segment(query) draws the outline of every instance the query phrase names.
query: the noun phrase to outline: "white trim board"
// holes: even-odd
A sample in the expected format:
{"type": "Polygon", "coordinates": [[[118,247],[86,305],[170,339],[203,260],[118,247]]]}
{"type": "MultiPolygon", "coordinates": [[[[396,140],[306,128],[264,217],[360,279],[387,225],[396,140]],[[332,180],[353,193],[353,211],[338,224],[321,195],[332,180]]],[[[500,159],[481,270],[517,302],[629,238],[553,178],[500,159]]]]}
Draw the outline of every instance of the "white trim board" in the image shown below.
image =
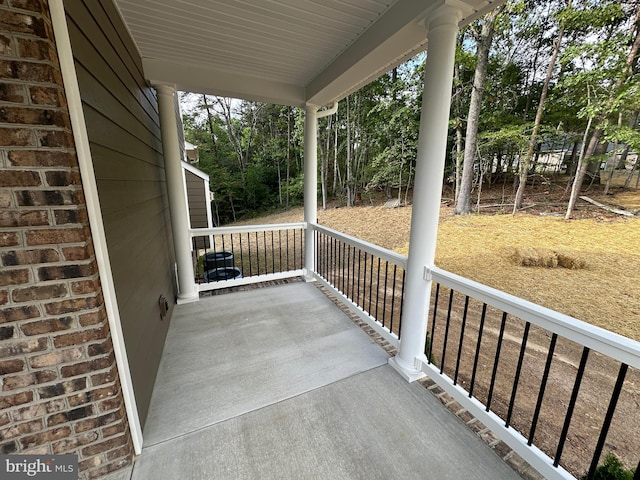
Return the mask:
{"type": "Polygon", "coordinates": [[[182,160],[181,163],[182,163],[182,167],[195,175],[209,183],[210,179],[209,175],[191,164],[182,160]]]}
{"type": "Polygon", "coordinates": [[[142,430],[138,414],[132,380],[126,350],[110,263],[92,159],[79,88],[73,57],[64,7],[63,0],[50,0],[49,5],[56,44],[72,128],[84,193],[93,243],[113,345],[116,363],[119,375],[129,427],[132,438],[135,454],[139,455],[142,450],[142,430]]]}

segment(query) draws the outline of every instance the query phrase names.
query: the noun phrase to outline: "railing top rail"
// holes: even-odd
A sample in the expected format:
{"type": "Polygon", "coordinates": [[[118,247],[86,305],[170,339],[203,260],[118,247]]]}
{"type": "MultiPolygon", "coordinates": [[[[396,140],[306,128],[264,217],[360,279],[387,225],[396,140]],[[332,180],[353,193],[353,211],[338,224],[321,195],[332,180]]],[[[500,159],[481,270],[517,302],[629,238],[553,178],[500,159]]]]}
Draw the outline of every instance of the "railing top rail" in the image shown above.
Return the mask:
{"type": "Polygon", "coordinates": [[[296,222],[294,223],[271,224],[259,225],[249,225],[225,227],[207,228],[193,228],[189,230],[190,237],[213,235],[230,234],[251,232],[272,231],[296,229],[304,229],[308,225],[304,222],[296,222]]]}
{"type": "Polygon", "coordinates": [[[369,242],[351,236],[321,225],[310,223],[308,227],[338,239],[350,245],[361,249],[366,252],[379,257],[406,270],[407,264],[407,257],[369,242]]]}
{"type": "Polygon", "coordinates": [[[599,352],[626,364],[640,369],[640,342],[636,341],[547,308],[512,295],[432,266],[426,269],[432,274],[433,280],[445,286],[483,302],[547,330],[599,352]]]}

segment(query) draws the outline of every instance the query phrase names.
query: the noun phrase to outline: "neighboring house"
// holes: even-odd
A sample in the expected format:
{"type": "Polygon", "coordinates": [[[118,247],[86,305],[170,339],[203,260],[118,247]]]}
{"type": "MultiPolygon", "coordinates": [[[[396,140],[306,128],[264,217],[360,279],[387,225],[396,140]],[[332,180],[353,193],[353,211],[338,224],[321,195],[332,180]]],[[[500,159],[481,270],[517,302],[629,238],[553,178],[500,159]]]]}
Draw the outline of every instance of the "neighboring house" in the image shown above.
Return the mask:
{"type": "Polygon", "coordinates": [[[189,142],[185,141],[184,143],[185,147],[185,161],[191,164],[197,164],[199,161],[199,154],[198,147],[194,145],[189,142]]]}
{"type": "MultiPolygon", "coordinates": [[[[141,449],[144,423],[174,303],[196,300],[183,173],[191,175],[191,167],[183,166],[176,89],[305,107],[305,221],[315,221],[317,194],[316,126],[324,105],[332,104],[421,50],[429,40],[424,108],[413,211],[420,220],[410,238],[425,248],[410,249],[409,265],[433,264],[453,65],[457,29],[503,2],[475,0],[364,2],[306,5],[312,12],[282,3],[250,5],[199,0],[175,8],[175,1],[119,0],[66,1],[56,0],[5,0],[0,3],[0,188],[0,375],[0,453],[78,453],[81,478],[97,478],[127,466],[141,449]]],[[[401,342],[396,368],[410,377],[425,335],[419,333],[424,318],[422,266],[407,271],[407,312],[418,320],[406,323],[407,333],[418,324],[417,332],[401,342]]]]}
{"type": "MultiPolygon", "coordinates": [[[[189,212],[189,224],[190,228],[213,228],[213,224],[211,206],[211,201],[210,182],[209,175],[203,172],[189,163],[183,161],[182,163],[188,212],[189,212]]],[[[194,247],[199,249],[208,248],[211,243],[202,241],[203,236],[195,239],[196,241],[194,247]]],[[[197,158],[197,147],[185,142],[187,154],[195,152],[194,158],[197,158]]]]}

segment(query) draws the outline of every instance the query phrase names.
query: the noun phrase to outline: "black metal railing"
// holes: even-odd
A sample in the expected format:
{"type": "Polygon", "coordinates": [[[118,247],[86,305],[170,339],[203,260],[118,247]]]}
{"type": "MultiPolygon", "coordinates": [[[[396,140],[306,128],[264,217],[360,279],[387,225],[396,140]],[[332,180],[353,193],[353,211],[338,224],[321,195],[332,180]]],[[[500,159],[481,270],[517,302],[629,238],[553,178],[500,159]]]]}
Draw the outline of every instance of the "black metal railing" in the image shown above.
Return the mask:
{"type": "Polygon", "coordinates": [[[401,335],[401,321],[404,293],[406,257],[328,228],[316,225],[312,225],[315,231],[315,274],[344,296],[366,316],[375,321],[386,332],[396,339],[401,335]]]}
{"type": "Polygon", "coordinates": [[[301,275],[304,263],[304,223],[293,224],[259,225],[236,227],[225,227],[210,229],[191,229],[194,248],[194,269],[196,280],[201,290],[221,288],[220,281],[247,279],[242,282],[259,281],[280,276],[301,275]]]}
{"type": "Polygon", "coordinates": [[[434,286],[429,321],[425,373],[441,375],[447,379],[442,385],[459,396],[463,391],[483,423],[500,427],[494,430],[500,437],[500,430],[523,457],[548,477],[567,478],[568,472],[592,478],[599,463],[609,451],[614,452],[629,466],[637,465],[640,448],[640,389],[640,354],[636,342],[443,271],[433,267],[434,286]]]}

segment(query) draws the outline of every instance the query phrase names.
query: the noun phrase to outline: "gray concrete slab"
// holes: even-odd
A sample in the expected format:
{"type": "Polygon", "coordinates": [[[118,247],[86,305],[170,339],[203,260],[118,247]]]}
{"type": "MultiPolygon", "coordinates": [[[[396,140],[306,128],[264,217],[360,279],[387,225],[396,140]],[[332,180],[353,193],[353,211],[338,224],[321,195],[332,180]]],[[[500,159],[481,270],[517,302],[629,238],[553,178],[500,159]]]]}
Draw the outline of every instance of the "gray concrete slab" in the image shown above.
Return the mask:
{"type": "Polygon", "coordinates": [[[374,343],[329,300],[311,284],[297,283],[209,297],[194,303],[177,306],[165,346],[144,431],[144,447],[151,446],[320,387],[387,363],[388,356],[374,343]]]}
{"type": "Polygon", "coordinates": [[[488,447],[420,385],[407,383],[388,366],[382,366],[234,418],[166,442],[146,448],[135,464],[132,480],[217,479],[337,479],[387,480],[398,479],[515,479],[519,476],[498,458],[488,447]]]}
{"type": "Polygon", "coordinates": [[[132,473],[133,469],[133,465],[125,468],[117,471],[108,475],[101,477],[101,480],[130,480],[132,473]]]}

